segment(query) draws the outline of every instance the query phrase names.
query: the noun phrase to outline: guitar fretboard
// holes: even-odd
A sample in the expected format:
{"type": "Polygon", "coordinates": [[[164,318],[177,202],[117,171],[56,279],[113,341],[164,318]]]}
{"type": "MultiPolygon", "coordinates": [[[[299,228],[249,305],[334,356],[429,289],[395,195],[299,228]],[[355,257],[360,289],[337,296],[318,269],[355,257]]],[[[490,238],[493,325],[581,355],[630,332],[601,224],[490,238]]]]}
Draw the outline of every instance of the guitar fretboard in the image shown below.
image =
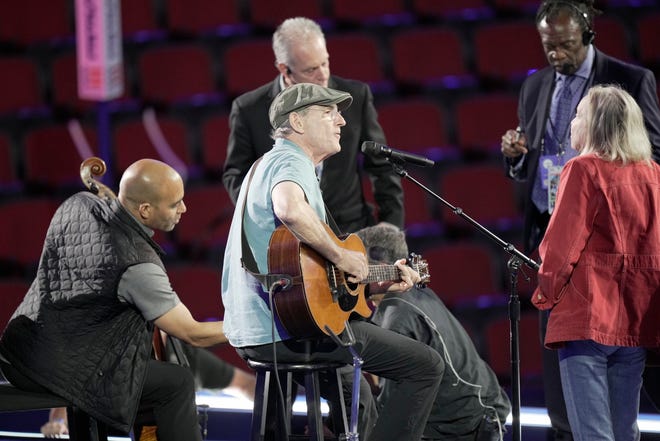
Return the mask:
{"type": "Polygon", "coordinates": [[[360,283],[368,283],[384,281],[396,281],[400,280],[400,273],[398,268],[394,265],[369,265],[369,273],[366,279],[360,283]]]}

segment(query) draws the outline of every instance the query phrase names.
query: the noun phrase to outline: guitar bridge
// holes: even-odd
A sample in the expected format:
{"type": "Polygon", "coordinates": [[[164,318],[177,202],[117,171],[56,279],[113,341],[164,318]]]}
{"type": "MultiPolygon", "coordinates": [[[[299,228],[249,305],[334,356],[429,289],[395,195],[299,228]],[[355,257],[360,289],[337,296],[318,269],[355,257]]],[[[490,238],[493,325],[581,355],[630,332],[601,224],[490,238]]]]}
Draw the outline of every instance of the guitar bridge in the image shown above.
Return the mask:
{"type": "Polygon", "coordinates": [[[326,262],[326,272],[328,279],[329,286],[333,301],[335,303],[344,311],[350,311],[354,309],[357,303],[358,298],[350,293],[346,286],[347,282],[344,277],[344,273],[336,268],[333,264],[326,262]]]}

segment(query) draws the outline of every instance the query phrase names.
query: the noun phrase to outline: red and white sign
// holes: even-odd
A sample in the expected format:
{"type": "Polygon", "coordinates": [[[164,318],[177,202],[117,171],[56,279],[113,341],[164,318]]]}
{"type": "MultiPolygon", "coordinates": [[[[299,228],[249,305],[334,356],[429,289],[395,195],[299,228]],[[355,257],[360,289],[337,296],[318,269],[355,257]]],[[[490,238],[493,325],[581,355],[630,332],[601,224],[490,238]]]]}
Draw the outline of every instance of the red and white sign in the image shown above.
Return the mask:
{"type": "Polygon", "coordinates": [[[120,0],[75,0],[77,53],[78,93],[81,99],[103,101],[110,100],[122,96],[124,89],[124,71],[123,66],[120,0]]]}

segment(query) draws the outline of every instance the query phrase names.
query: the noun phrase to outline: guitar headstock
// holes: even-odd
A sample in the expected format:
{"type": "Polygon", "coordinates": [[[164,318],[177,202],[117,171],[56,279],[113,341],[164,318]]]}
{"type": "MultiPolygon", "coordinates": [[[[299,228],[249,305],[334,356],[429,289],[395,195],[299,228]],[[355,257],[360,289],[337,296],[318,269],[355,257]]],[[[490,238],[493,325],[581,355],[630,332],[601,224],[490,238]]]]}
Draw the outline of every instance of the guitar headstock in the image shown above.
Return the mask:
{"type": "Polygon", "coordinates": [[[428,266],[428,262],[423,259],[422,260],[422,256],[414,253],[411,253],[408,260],[411,267],[419,274],[421,279],[417,286],[424,287],[430,283],[430,275],[428,266]]]}

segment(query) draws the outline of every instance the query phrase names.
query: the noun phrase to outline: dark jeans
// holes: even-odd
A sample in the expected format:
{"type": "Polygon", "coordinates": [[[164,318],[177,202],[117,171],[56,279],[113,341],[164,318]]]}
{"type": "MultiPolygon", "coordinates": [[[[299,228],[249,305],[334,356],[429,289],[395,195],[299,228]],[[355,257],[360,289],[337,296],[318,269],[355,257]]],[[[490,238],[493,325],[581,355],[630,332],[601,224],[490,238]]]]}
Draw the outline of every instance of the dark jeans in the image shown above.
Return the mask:
{"type": "MultiPolygon", "coordinates": [[[[360,434],[360,439],[366,441],[407,441],[418,441],[421,437],[438,389],[444,366],[438,353],[426,345],[404,336],[363,321],[351,321],[351,327],[356,340],[355,349],[363,360],[363,371],[393,380],[396,385],[390,398],[383,406],[369,435],[360,434]]],[[[285,341],[276,344],[278,362],[340,361],[348,364],[352,364],[352,356],[348,349],[338,347],[330,338],[316,341],[285,341]]],[[[244,357],[257,360],[273,361],[273,346],[269,344],[238,349],[239,354],[244,357]]],[[[369,427],[370,422],[361,421],[360,427],[369,427]]],[[[350,375],[345,375],[348,386],[352,383],[350,375]]]]}

